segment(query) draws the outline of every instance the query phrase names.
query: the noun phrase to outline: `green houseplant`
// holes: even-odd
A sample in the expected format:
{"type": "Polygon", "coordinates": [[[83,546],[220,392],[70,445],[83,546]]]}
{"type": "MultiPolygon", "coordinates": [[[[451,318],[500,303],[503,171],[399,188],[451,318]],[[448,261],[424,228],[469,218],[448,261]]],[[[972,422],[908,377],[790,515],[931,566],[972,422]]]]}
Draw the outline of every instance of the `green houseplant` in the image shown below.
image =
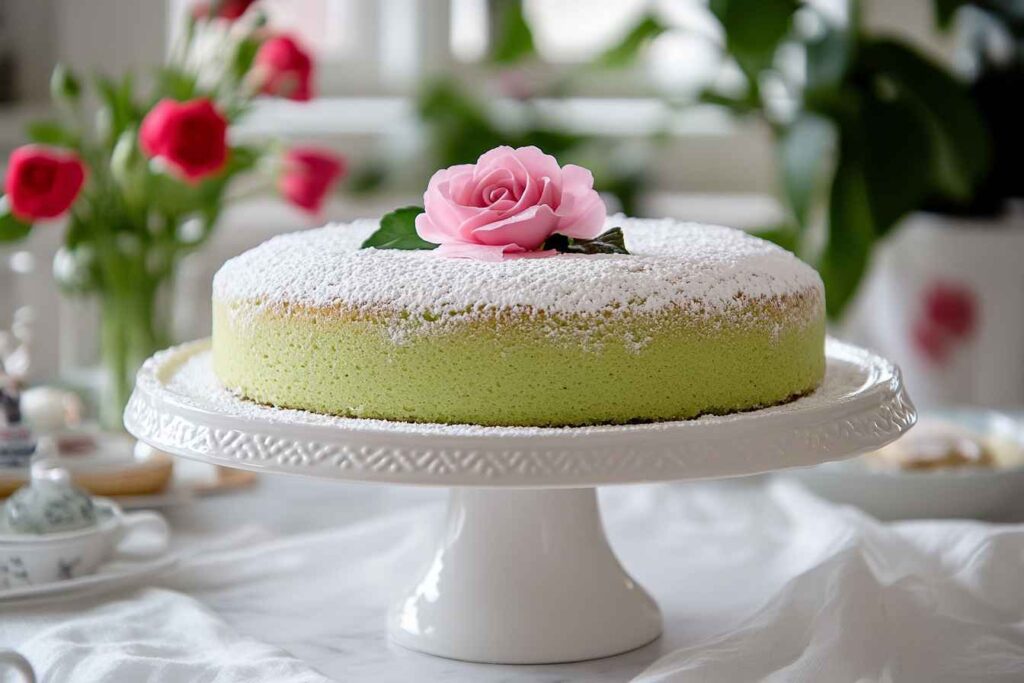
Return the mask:
{"type": "Polygon", "coordinates": [[[734,56],[746,81],[746,90],[739,96],[708,91],[703,99],[727,106],[741,115],[759,115],[767,121],[777,141],[782,194],[790,219],[765,234],[816,264],[826,284],[828,310],[833,317],[842,313],[862,280],[874,242],[889,233],[901,219],[934,194],[963,199],[970,196],[988,168],[989,143],[986,129],[964,86],[947,71],[902,42],[870,36],[861,28],[856,4],[850,3],[847,24],[837,25],[812,7],[792,0],[713,0],[710,7],[723,26],[727,51],[734,56]],[[804,79],[787,79],[779,64],[779,47],[788,43],[803,51],[806,62],[804,79]],[[779,107],[762,86],[774,80],[785,88],[792,107],[779,107]],[[816,240],[812,228],[815,206],[824,205],[825,238],[816,240]]]}
{"type": "MultiPolygon", "coordinates": [[[[863,277],[874,243],[889,233],[903,217],[937,195],[961,202],[972,196],[988,169],[990,147],[987,131],[966,87],[944,68],[901,41],[873,36],[861,26],[858,2],[849,1],[845,19],[839,19],[802,0],[710,0],[709,9],[721,27],[722,50],[739,78],[727,88],[711,87],[699,94],[699,102],[725,107],[740,117],[755,117],[767,125],[776,143],[781,197],[787,219],[762,231],[761,235],[791,249],[818,268],[826,284],[828,311],[835,318],[845,310],[863,277]]],[[[618,51],[619,60],[626,59],[669,28],[654,15],[642,17],[618,51]]]]}

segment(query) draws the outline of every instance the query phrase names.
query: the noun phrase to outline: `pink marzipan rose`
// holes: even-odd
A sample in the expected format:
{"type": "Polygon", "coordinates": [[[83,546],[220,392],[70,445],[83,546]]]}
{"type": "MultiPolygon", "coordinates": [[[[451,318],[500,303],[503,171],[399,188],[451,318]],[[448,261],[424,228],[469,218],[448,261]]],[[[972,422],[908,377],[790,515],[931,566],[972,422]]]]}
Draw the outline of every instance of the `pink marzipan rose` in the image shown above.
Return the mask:
{"type": "Polygon", "coordinates": [[[503,146],[487,151],[473,164],[458,165],[435,172],[424,195],[425,212],[416,218],[416,231],[423,240],[441,245],[435,250],[438,255],[496,261],[509,257],[551,256],[555,251],[539,251],[547,238],[556,233],[575,238],[592,239],[602,232],[607,210],[598,193],[593,188],[593,176],[587,169],[573,165],[559,166],[555,158],[534,147],[514,148],[503,146]]]}

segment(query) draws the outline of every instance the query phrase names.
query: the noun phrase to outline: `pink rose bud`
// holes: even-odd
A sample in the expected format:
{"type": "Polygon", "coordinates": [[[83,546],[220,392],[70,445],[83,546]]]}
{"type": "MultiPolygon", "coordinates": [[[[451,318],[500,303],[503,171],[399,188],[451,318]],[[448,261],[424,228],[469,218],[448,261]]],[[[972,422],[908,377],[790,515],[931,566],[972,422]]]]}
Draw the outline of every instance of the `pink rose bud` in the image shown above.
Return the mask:
{"type": "Polygon", "coordinates": [[[261,91],[265,94],[283,97],[298,101],[309,101],[313,94],[313,76],[314,62],[308,52],[301,47],[297,41],[288,36],[280,35],[268,39],[260,47],[254,60],[253,68],[259,81],[261,91]]]}
{"type": "Polygon", "coordinates": [[[312,214],[319,213],[326,198],[337,181],[343,177],[346,171],[345,159],[329,152],[311,148],[295,148],[286,153],[284,161],[284,169],[279,181],[279,189],[284,197],[294,205],[312,214]]]}
{"type": "Polygon", "coordinates": [[[435,172],[424,195],[425,212],[416,218],[416,231],[422,239],[440,245],[435,253],[446,256],[493,260],[513,257],[554,255],[555,251],[540,251],[546,239],[557,233],[573,238],[592,239],[602,232],[606,216],[606,208],[600,196],[593,188],[593,176],[587,169],[573,165],[559,166],[555,158],[532,146],[515,149],[504,146],[485,152],[475,164],[458,165],[435,172]]]}

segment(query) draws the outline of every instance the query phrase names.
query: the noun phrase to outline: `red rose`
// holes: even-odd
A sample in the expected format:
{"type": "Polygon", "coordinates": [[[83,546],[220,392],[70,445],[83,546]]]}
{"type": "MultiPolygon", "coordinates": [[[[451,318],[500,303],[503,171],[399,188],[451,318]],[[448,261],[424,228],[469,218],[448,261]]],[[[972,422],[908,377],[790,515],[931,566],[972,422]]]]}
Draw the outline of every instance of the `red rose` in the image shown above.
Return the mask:
{"type": "Polygon", "coordinates": [[[60,153],[34,145],[27,145],[17,149],[10,155],[5,188],[11,211],[17,218],[26,222],[56,217],[68,210],[77,197],[85,179],[85,166],[74,153],[60,153]]]}
{"type": "Polygon", "coordinates": [[[183,102],[165,99],[159,102],[146,116],[142,122],[139,135],[141,148],[150,157],[158,157],[164,160],[185,179],[193,182],[222,170],[227,158],[227,121],[207,98],[183,102]]]}
{"type": "MultiPolygon", "coordinates": [[[[217,8],[215,15],[216,17],[234,21],[241,17],[256,0],[222,0],[216,4],[217,8]]],[[[201,3],[194,6],[191,14],[197,19],[204,19],[209,17],[211,13],[211,3],[201,3]]]]}
{"type": "Polygon", "coordinates": [[[279,188],[283,196],[295,205],[311,213],[319,212],[334,183],[344,175],[346,168],[344,159],[330,153],[314,149],[296,148],[287,152],[285,156],[285,167],[279,181],[279,188]]]}
{"type": "Polygon", "coordinates": [[[254,71],[260,82],[261,93],[280,96],[299,101],[309,101],[312,95],[313,59],[293,38],[286,36],[277,36],[269,39],[261,45],[254,60],[254,71]]]}

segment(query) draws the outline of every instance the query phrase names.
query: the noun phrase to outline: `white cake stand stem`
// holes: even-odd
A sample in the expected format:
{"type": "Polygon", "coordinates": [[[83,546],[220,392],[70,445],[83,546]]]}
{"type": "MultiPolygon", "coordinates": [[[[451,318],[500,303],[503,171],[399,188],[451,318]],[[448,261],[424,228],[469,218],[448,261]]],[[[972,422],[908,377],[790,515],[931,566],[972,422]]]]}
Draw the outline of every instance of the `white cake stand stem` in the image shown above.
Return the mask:
{"type": "Polygon", "coordinates": [[[594,488],[544,490],[457,488],[452,489],[445,528],[431,562],[413,587],[393,607],[388,619],[391,638],[405,647],[454,659],[496,663],[545,663],[574,661],[614,655],[642,646],[661,635],[661,615],[655,602],[622,568],[606,540],[594,488]]]}

